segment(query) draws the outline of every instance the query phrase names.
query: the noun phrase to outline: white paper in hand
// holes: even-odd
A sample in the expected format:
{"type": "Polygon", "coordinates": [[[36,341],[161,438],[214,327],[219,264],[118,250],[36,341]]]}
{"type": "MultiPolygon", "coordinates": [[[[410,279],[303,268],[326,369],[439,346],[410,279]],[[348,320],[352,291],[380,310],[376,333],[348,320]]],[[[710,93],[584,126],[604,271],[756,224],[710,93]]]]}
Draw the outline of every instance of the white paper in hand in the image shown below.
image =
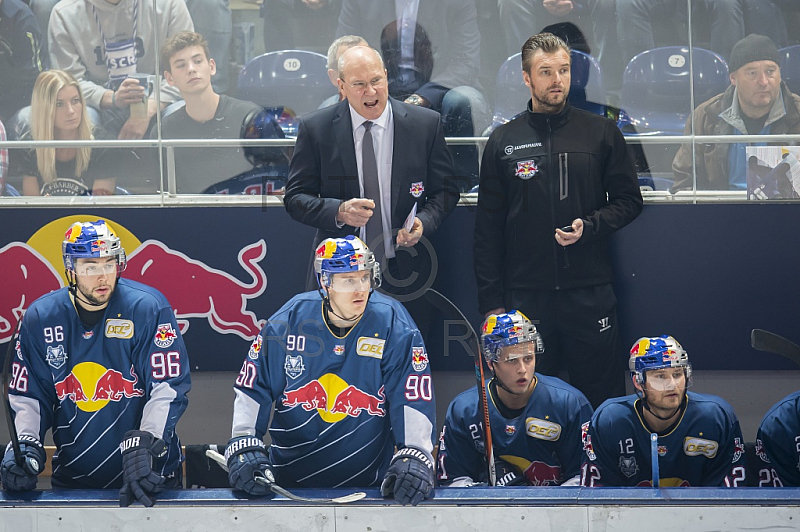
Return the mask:
{"type": "Polygon", "coordinates": [[[415,202],[412,208],[403,225],[403,227],[406,231],[411,232],[416,215],[417,211],[417,205],[415,202]]]}

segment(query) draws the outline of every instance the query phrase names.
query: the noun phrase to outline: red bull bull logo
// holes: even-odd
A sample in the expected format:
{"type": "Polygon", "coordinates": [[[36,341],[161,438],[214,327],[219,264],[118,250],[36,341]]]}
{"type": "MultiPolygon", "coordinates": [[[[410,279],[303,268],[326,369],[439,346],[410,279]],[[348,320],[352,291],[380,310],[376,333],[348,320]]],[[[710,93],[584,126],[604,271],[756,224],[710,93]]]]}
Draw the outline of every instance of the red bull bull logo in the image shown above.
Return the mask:
{"type": "Polygon", "coordinates": [[[560,466],[552,466],[540,461],[533,461],[528,468],[524,470],[524,475],[530,485],[537,486],[554,486],[560,484],[561,474],[560,466]]]}
{"type": "Polygon", "coordinates": [[[281,404],[290,408],[299,407],[308,412],[316,410],[325,422],[336,422],[348,417],[358,417],[364,412],[369,415],[383,417],[387,414],[384,408],[385,398],[383,385],[378,391],[377,395],[373,395],[353,385],[349,385],[335,374],[326,374],[295,389],[285,391],[281,399],[281,404]]]}
{"type": "Polygon", "coordinates": [[[515,176],[519,177],[523,179],[529,179],[533,177],[538,171],[538,167],[534,160],[529,160],[525,161],[521,161],[517,162],[517,166],[515,176]]]}
{"type": "Polygon", "coordinates": [[[132,365],[129,371],[130,378],[126,378],[123,373],[114,369],[104,367],[94,362],[84,362],[76,365],[70,373],[63,379],[53,384],[59,401],[70,400],[75,403],[80,410],[91,412],[99,410],[105,406],[109,401],[118,402],[124,399],[129,399],[144,396],[144,390],[136,386],[139,380],[132,365]]]}

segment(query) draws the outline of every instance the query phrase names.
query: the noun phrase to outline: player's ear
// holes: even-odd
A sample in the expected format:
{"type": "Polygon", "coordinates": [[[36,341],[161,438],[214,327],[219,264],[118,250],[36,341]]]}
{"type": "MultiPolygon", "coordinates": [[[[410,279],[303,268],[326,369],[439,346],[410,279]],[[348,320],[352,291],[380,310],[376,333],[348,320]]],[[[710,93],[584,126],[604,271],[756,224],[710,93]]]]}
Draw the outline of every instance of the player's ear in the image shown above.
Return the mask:
{"type": "Polygon", "coordinates": [[[643,388],[642,384],[639,380],[638,376],[636,374],[632,374],[631,377],[632,382],[635,389],[641,392],[643,392],[643,388]]]}

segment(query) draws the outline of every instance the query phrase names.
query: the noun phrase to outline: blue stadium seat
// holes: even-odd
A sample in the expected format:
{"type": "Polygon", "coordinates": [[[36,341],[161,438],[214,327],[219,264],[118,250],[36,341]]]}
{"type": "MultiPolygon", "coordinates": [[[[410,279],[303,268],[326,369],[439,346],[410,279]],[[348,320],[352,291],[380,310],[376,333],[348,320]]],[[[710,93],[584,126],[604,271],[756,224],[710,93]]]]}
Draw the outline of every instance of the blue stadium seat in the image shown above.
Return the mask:
{"type": "MultiPolygon", "coordinates": [[[[530,89],[523,83],[521,61],[521,53],[509,57],[499,69],[497,77],[495,103],[493,113],[492,124],[487,130],[487,134],[498,126],[507,122],[524,111],[530,98],[530,89]]],[[[601,115],[605,114],[604,97],[600,67],[596,59],[589,55],[573,49],[570,94],[570,101],[573,105],[601,115]]]]}
{"type": "Polygon", "coordinates": [[[779,50],[781,74],[782,79],[793,93],[800,94],[800,45],[793,45],[779,50]]]}
{"type": "MultiPolygon", "coordinates": [[[[690,103],[690,56],[688,47],[673,46],[653,49],[643,52],[632,58],[624,72],[622,90],[622,104],[623,108],[618,125],[626,135],[682,135],[686,121],[692,110],[690,103]]],[[[719,54],[700,48],[693,48],[693,69],[694,101],[697,105],[724,91],[729,84],[727,63],[719,54]]]]}
{"type": "MultiPolygon", "coordinates": [[[[327,75],[327,59],[324,55],[310,51],[288,50],[267,53],[254,58],[243,68],[238,79],[238,98],[251,101],[263,107],[281,108],[293,116],[300,116],[318,108],[322,102],[336,92],[327,75]]],[[[289,135],[297,132],[284,130],[285,134],[289,135]]]]}

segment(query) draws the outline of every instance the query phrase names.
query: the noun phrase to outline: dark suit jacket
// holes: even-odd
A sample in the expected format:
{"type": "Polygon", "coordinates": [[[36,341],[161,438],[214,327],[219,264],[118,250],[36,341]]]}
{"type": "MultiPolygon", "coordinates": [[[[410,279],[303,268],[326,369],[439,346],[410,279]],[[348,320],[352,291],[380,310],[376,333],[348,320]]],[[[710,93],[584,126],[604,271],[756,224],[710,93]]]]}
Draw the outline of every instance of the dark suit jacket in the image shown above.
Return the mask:
{"type": "MultiPolygon", "coordinates": [[[[361,197],[349,104],[344,102],[312,112],[300,119],[297,140],[290,166],[284,202],[288,213],[297,221],[317,228],[313,247],[326,238],[343,237],[349,234],[358,235],[359,229],[348,225],[338,228],[335,221],[340,203],[344,200],[361,197]]],[[[451,155],[445,144],[440,115],[434,111],[403,103],[390,98],[389,102],[392,106],[394,126],[394,140],[392,166],[391,216],[392,230],[399,230],[416,202],[417,216],[422,223],[424,236],[429,237],[450,213],[458,201],[459,195],[453,175],[451,155]],[[411,192],[411,185],[420,181],[425,189],[417,199],[411,192]]]]}
{"type": "MultiPolygon", "coordinates": [[[[417,22],[424,27],[432,43],[434,62],[432,79],[415,92],[431,102],[433,108],[440,109],[444,93],[455,87],[465,85],[481,90],[478,78],[480,74],[480,35],[478,27],[475,0],[420,0],[417,15],[417,22]]],[[[363,36],[372,48],[380,49],[380,33],[386,25],[396,19],[395,0],[343,0],[336,37],[349,34],[363,36]]]]}

